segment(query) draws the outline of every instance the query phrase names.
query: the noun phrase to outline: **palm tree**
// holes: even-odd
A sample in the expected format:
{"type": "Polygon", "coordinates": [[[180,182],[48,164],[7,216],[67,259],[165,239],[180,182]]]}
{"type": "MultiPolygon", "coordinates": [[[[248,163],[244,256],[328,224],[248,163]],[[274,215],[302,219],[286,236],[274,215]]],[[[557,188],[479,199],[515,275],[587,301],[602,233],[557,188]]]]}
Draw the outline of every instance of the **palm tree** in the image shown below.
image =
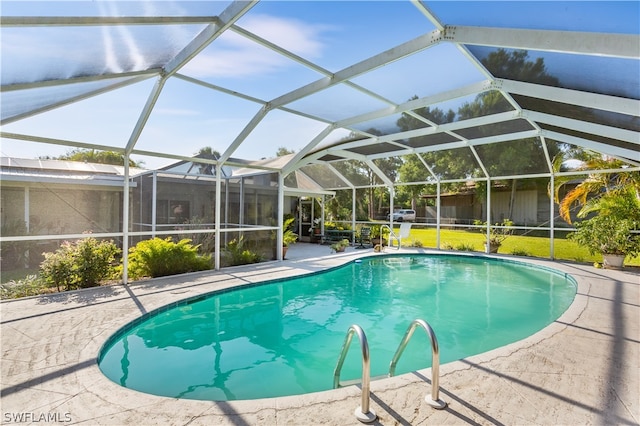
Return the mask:
{"type": "MultiPolygon", "coordinates": [[[[554,182],[553,194],[555,202],[559,204],[559,213],[566,222],[571,224],[570,212],[574,208],[580,208],[576,216],[582,220],[576,224],[576,231],[570,234],[569,238],[588,249],[591,254],[599,253],[603,254],[603,267],[623,267],[625,255],[636,256],[640,251],[640,236],[637,232],[640,228],[640,172],[623,170],[628,165],[620,160],[592,154],[584,158],[584,164],[577,170],[602,170],[601,173],[589,173],[587,178],[560,198],[560,189],[571,180],[572,176],[557,176],[554,182]]],[[[554,160],[554,171],[560,171],[564,158],[560,154],[554,160]]]]}
{"type": "MultiPolygon", "coordinates": [[[[616,194],[631,191],[635,194],[636,198],[640,199],[640,172],[634,171],[618,171],[628,165],[622,161],[593,154],[588,158],[578,170],[616,170],[612,172],[591,173],[579,184],[568,192],[561,198],[560,193],[563,186],[573,179],[571,176],[559,176],[555,178],[553,192],[554,200],[559,206],[559,214],[567,223],[572,224],[570,213],[573,209],[580,207],[578,217],[584,217],[589,213],[597,210],[596,206],[600,198],[607,194],[616,194]]],[[[554,171],[560,171],[565,157],[560,154],[553,159],[554,171]]]]}
{"type": "MultiPolygon", "coordinates": [[[[221,155],[218,151],[209,146],[200,149],[195,155],[195,157],[200,158],[217,160],[221,155]]],[[[215,167],[211,164],[205,163],[200,163],[198,166],[198,173],[206,175],[213,175],[215,167]]]]}

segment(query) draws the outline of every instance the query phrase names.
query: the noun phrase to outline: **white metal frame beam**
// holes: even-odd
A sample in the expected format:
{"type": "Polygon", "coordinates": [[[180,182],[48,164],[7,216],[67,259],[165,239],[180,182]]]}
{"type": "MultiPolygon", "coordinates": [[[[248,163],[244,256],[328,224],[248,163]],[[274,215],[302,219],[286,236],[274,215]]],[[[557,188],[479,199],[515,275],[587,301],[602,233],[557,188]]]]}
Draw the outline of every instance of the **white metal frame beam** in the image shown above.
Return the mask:
{"type": "Polygon", "coordinates": [[[389,107],[362,114],[341,120],[335,122],[336,127],[349,127],[359,123],[368,121],[425,107],[467,96],[484,92],[493,89],[491,81],[486,80],[452,90],[442,92],[437,94],[408,101],[393,107],[389,107]]]}
{"type": "Polygon", "coordinates": [[[81,83],[91,82],[114,79],[120,79],[130,77],[138,77],[145,76],[147,79],[157,75],[161,72],[161,68],[150,68],[150,69],[139,71],[134,71],[119,73],[113,73],[97,75],[74,77],[66,79],[57,79],[42,81],[18,83],[0,86],[0,93],[22,90],[33,89],[48,87],[70,85],[81,83]]]}
{"type": "MultiPolygon", "coordinates": [[[[406,155],[422,152],[429,152],[437,150],[457,148],[474,145],[476,144],[473,140],[469,140],[455,133],[455,130],[512,120],[523,117],[519,111],[509,111],[502,113],[449,123],[438,126],[418,129],[338,144],[321,149],[295,161],[290,162],[288,166],[288,172],[317,160],[326,155],[332,155],[348,159],[360,159],[365,158],[372,159],[406,155]],[[347,150],[350,149],[359,148],[375,143],[393,143],[400,140],[434,134],[443,132],[451,134],[459,140],[444,144],[415,148],[407,146],[394,151],[364,156],[347,150]]],[[[483,144],[490,140],[500,141],[519,138],[523,136],[530,137],[539,135],[537,130],[516,133],[517,136],[506,134],[478,140],[478,144],[483,144]]]]}
{"type": "MultiPolygon", "coordinates": [[[[267,111],[278,108],[340,83],[349,83],[353,88],[353,84],[348,80],[397,60],[438,44],[441,40],[440,31],[432,31],[353,65],[346,68],[334,74],[329,75],[278,97],[268,102],[263,109],[267,111]]],[[[231,146],[227,148],[221,159],[230,156],[248,134],[241,139],[237,138],[231,146]]],[[[358,86],[356,88],[384,102],[391,102],[358,86]]],[[[253,35],[253,40],[269,47],[270,43],[253,35]]],[[[260,113],[251,120],[247,126],[258,126],[255,120],[259,117],[260,113]]],[[[287,52],[287,56],[295,60],[295,55],[287,52]]],[[[284,49],[277,49],[279,53],[284,53],[284,49]]],[[[316,72],[323,69],[315,66],[316,72]]],[[[241,134],[246,133],[244,128],[241,134]]],[[[264,118],[264,114],[260,119],[264,118]]]]}
{"type": "Polygon", "coordinates": [[[52,138],[8,132],[0,131],[0,137],[9,139],[40,143],[78,148],[94,149],[104,151],[112,151],[120,153],[124,153],[124,148],[112,146],[93,144],[63,139],[52,138]]]}
{"type": "Polygon", "coordinates": [[[629,150],[611,145],[564,134],[551,131],[542,130],[541,135],[547,138],[556,140],[568,143],[608,155],[614,156],[620,158],[625,158],[635,162],[640,162],[640,150],[636,151],[629,150]]]}
{"type": "Polygon", "coordinates": [[[327,163],[327,167],[345,184],[348,188],[355,189],[353,183],[348,180],[345,176],[332,165],[327,163]]]}
{"type": "MultiPolygon", "coordinates": [[[[322,67],[317,64],[303,58],[298,55],[279,46],[245,29],[235,25],[233,25],[229,29],[283,56],[327,77],[332,77],[333,73],[329,70],[322,67]]],[[[352,88],[373,98],[390,105],[395,105],[395,103],[377,93],[371,91],[348,80],[343,83],[352,88]]]]}
{"type": "Polygon", "coordinates": [[[258,111],[250,121],[242,130],[235,139],[220,157],[219,159],[221,163],[224,163],[231,155],[258,125],[267,114],[269,110],[268,106],[266,105],[258,111]]]}
{"type": "Polygon", "coordinates": [[[322,78],[276,98],[269,103],[275,108],[292,102],[342,82],[378,68],[438,44],[442,41],[441,35],[439,31],[432,31],[367,59],[359,62],[340,71],[329,77],[322,78]]]}
{"type": "Polygon", "coordinates": [[[48,111],[67,105],[68,105],[108,92],[119,89],[123,87],[141,82],[151,77],[150,75],[142,75],[122,81],[120,81],[111,85],[90,91],[58,101],[52,103],[41,107],[30,110],[26,112],[14,115],[0,121],[0,125],[5,125],[48,111]]]}
{"type": "Polygon", "coordinates": [[[430,9],[426,6],[422,0],[410,0],[414,5],[438,30],[443,30],[445,27],[430,9]]]}
{"type": "MultiPolygon", "coordinates": [[[[455,131],[461,129],[512,120],[521,117],[520,111],[508,111],[506,112],[443,124],[436,127],[435,126],[417,129],[380,136],[375,138],[379,142],[390,142],[444,132],[452,132],[455,136],[455,131]]],[[[340,144],[339,149],[349,149],[356,148],[368,145],[372,138],[362,140],[349,142],[340,144]]],[[[456,135],[461,141],[465,138],[456,135]]],[[[407,149],[413,149],[408,146],[407,149]]]]}
{"type": "Polygon", "coordinates": [[[127,144],[125,151],[127,155],[131,152],[136,144],[162,90],[167,79],[197,55],[256,4],[256,0],[252,1],[235,1],[224,10],[217,21],[209,25],[202,31],[170,61],[164,66],[160,77],[154,86],[141,113],[127,144]]]}
{"type": "Polygon", "coordinates": [[[328,136],[331,132],[335,130],[335,125],[329,125],[324,129],[311,141],[303,148],[294,155],[291,159],[283,168],[283,173],[285,176],[295,169],[296,164],[318,144],[328,136]]]}
{"type": "Polygon", "coordinates": [[[502,90],[511,93],[563,103],[576,105],[584,107],[608,111],[627,115],[636,116],[640,113],[640,100],[580,91],[576,90],[510,80],[498,79],[495,84],[502,90]]]}
{"type": "Polygon", "coordinates": [[[629,130],[568,118],[533,111],[525,110],[523,116],[536,122],[549,124],[554,126],[561,127],[580,132],[592,134],[608,138],[616,139],[638,145],[640,150],[640,138],[637,132],[629,130]]]}
{"type": "Polygon", "coordinates": [[[640,48],[640,36],[623,34],[578,32],[543,30],[515,29],[484,27],[460,26],[446,26],[444,32],[444,39],[449,42],[465,44],[529,50],[534,50],[625,58],[637,59],[640,48]]]}
{"type": "Polygon", "coordinates": [[[132,25],[173,25],[208,24],[214,22],[216,18],[215,16],[3,16],[0,22],[0,27],[35,27],[42,26],[46,27],[67,26],[109,26],[132,25]]]}
{"type": "Polygon", "coordinates": [[[373,161],[373,160],[368,159],[364,161],[370,168],[382,181],[387,187],[391,188],[393,187],[393,183],[386,175],[373,161]]]}

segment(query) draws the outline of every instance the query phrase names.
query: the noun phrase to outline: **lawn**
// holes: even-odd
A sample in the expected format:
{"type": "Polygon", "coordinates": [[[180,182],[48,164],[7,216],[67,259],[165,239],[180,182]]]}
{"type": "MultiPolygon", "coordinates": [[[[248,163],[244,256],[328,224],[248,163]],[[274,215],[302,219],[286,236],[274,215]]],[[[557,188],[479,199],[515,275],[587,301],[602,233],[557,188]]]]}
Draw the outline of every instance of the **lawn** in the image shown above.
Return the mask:
{"type": "MultiPolygon", "coordinates": [[[[499,253],[524,255],[533,257],[550,258],[550,243],[549,238],[543,237],[524,236],[512,235],[507,238],[499,249],[499,253]]],[[[587,249],[569,240],[556,237],[554,241],[554,259],[575,261],[585,263],[603,262],[601,254],[590,255],[587,249]]],[[[473,247],[474,251],[484,252],[485,235],[478,232],[459,230],[441,229],[440,247],[444,248],[448,245],[456,248],[463,245],[473,247]]],[[[425,247],[436,247],[436,228],[411,228],[409,240],[418,241],[425,247]]],[[[640,266],[640,256],[633,258],[626,257],[625,266],[640,266]]]]}

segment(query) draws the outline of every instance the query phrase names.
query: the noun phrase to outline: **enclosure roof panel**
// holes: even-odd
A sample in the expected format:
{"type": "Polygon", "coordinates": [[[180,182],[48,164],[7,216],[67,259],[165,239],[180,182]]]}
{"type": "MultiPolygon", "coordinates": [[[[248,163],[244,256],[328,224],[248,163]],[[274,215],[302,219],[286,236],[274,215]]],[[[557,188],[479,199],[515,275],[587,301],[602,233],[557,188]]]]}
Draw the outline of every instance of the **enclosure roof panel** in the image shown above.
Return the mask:
{"type": "Polygon", "coordinates": [[[182,166],[205,172],[202,163],[187,165],[205,147],[220,154],[206,164],[231,166],[235,173],[251,174],[258,170],[306,173],[290,182],[313,179],[324,188],[348,188],[391,183],[375,163],[390,158],[423,158],[425,179],[501,178],[528,169],[533,176],[552,172],[551,156],[578,147],[623,160],[640,168],[640,3],[628,1],[473,1],[469,2],[419,1],[265,1],[237,1],[3,1],[0,24],[2,157],[54,157],[66,149],[104,149],[124,153],[151,170],[182,166]],[[529,163],[515,170],[512,154],[530,155],[529,163]],[[444,167],[447,158],[465,159],[464,167],[444,167]],[[275,159],[280,147],[293,154],[275,159]]]}

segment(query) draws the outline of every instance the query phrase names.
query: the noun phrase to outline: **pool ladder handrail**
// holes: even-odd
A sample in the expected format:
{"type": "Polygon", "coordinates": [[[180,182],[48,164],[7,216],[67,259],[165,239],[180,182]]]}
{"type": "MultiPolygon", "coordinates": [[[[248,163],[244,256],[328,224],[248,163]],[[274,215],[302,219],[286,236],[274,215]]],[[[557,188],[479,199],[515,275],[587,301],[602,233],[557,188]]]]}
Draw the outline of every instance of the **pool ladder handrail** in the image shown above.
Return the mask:
{"type": "Polygon", "coordinates": [[[347,332],[337,364],[334,370],[334,379],[333,384],[334,388],[338,388],[340,384],[340,373],[346,357],[353,335],[357,334],[360,342],[362,357],[362,368],[361,401],[361,406],[357,408],[354,413],[357,419],[364,423],[371,423],[377,419],[376,413],[370,409],[370,360],[368,343],[363,329],[355,324],[350,326],[347,332]]]}
{"type": "MultiPolygon", "coordinates": [[[[359,325],[355,324],[350,326],[347,332],[334,373],[333,388],[340,388],[340,374],[354,334],[358,335],[361,347],[362,355],[362,383],[361,406],[356,409],[354,413],[357,419],[364,423],[370,423],[376,420],[377,416],[374,411],[369,409],[370,403],[370,360],[368,343],[365,333],[359,325]]],[[[439,347],[435,333],[429,324],[425,321],[421,319],[415,319],[409,326],[390,363],[388,377],[394,377],[397,363],[414,333],[415,329],[419,326],[425,330],[430,339],[432,350],[432,359],[431,378],[432,386],[431,395],[427,394],[423,400],[435,409],[444,409],[448,404],[439,398],[439,347]]]]}
{"type": "Polygon", "coordinates": [[[431,342],[432,354],[431,382],[432,384],[431,395],[427,394],[424,399],[429,405],[437,409],[444,409],[448,404],[439,398],[439,347],[435,333],[429,324],[425,321],[421,319],[415,319],[407,329],[404,336],[393,357],[389,367],[389,377],[393,377],[395,374],[396,365],[405,349],[415,330],[419,326],[425,330],[431,342]]]}
{"type": "Polygon", "coordinates": [[[400,242],[399,238],[395,233],[391,227],[389,225],[383,224],[381,227],[380,236],[381,246],[384,247],[384,239],[383,237],[384,233],[382,232],[385,228],[389,230],[389,243],[387,247],[394,247],[391,245],[392,237],[398,241],[398,245],[397,250],[400,250],[400,242]]]}

